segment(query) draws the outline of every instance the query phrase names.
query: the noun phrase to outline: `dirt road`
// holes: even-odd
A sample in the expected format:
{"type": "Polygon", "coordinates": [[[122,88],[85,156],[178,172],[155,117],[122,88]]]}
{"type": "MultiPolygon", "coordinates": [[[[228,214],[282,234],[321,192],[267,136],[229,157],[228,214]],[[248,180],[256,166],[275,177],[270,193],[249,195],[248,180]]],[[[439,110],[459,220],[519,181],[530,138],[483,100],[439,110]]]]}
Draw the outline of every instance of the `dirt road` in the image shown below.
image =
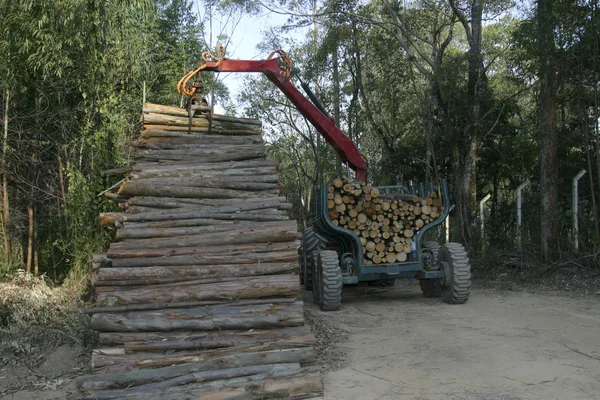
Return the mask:
{"type": "Polygon", "coordinates": [[[581,300],[564,297],[475,290],[469,302],[462,306],[449,306],[436,299],[426,299],[421,296],[419,288],[400,280],[392,290],[369,288],[345,288],[342,309],[336,312],[321,313],[307,298],[306,304],[316,318],[347,331],[348,339],[337,346],[345,353],[341,368],[325,373],[326,400],[459,399],[513,400],[520,399],[600,399],[600,300],[581,300]]]}

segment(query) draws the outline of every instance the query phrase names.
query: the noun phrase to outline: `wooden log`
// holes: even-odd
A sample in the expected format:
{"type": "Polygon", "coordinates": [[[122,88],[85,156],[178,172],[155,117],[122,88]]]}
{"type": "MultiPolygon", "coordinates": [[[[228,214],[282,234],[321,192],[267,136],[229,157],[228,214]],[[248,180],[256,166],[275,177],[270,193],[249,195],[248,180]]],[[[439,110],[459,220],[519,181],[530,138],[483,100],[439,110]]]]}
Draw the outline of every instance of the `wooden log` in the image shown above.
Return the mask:
{"type": "MultiPolygon", "coordinates": [[[[202,388],[202,383],[210,383],[210,387],[212,391],[219,384],[230,386],[241,382],[239,378],[243,377],[249,382],[253,382],[270,378],[285,378],[299,375],[306,371],[306,368],[301,367],[299,363],[287,363],[283,364],[272,364],[225,369],[219,370],[198,372],[184,375],[159,382],[128,388],[118,391],[112,391],[90,392],[82,399],[99,400],[104,400],[128,398],[135,398],[141,395],[145,398],[148,396],[158,395],[162,396],[175,395],[177,399],[185,399],[187,394],[181,392],[202,388]]],[[[197,394],[193,396],[194,399],[205,398],[204,395],[197,394]]]]}
{"type": "MultiPolygon", "coordinates": [[[[279,339],[308,335],[311,331],[309,326],[303,326],[261,330],[239,331],[227,331],[195,332],[191,331],[151,332],[100,332],[99,337],[99,344],[104,347],[123,345],[126,352],[143,351],[147,352],[169,350],[164,346],[169,347],[172,343],[174,350],[182,350],[190,348],[209,348],[230,347],[239,344],[257,344],[279,339]]],[[[260,301],[277,301],[294,302],[293,299],[268,299],[260,301]]]]}
{"type": "Polygon", "coordinates": [[[275,226],[262,227],[260,224],[254,227],[250,226],[221,233],[220,235],[210,234],[203,234],[184,236],[168,237],[161,240],[149,239],[133,239],[126,241],[111,244],[111,249],[153,249],[169,247],[194,247],[220,245],[245,244],[249,243],[272,242],[282,242],[295,240],[297,236],[297,227],[295,221],[282,221],[281,225],[275,226]]]}
{"type": "MultiPolygon", "coordinates": [[[[187,126],[209,128],[209,122],[206,118],[196,117],[190,119],[186,117],[154,113],[144,113],[144,123],[147,124],[172,126],[185,127],[189,127],[187,126]]],[[[213,119],[212,124],[217,131],[220,128],[233,130],[231,129],[251,130],[255,134],[259,134],[260,132],[259,126],[245,122],[227,121],[222,119],[218,120],[213,119]]]]}
{"type": "Polygon", "coordinates": [[[297,261],[297,251],[294,249],[288,251],[258,252],[249,251],[245,252],[241,251],[226,255],[218,254],[196,254],[162,257],[146,257],[116,258],[111,261],[111,266],[114,268],[134,267],[167,266],[186,266],[193,265],[198,268],[202,267],[235,264],[246,264],[276,262],[284,262],[288,263],[297,261]]]}
{"type": "Polygon", "coordinates": [[[193,363],[160,368],[139,370],[122,373],[90,375],[77,378],[76,383],[79,390],[101,390],[131,387],[154,382],[158,382],[192,373],[256,365],[263,365],[283,363],[299,363],[305,365],[315,362],[314,349],[310,348],[303,348],[261,352],[226,356],[211,363],[193,363]]]}
{"type": "Polygon", "coordinates": [[[151,222],[190,219],[209,219],[233,221],[262,221],[266,222],[271,221],[279,221],[283,224],[287,222],[289,218],[284,215],[270,214],[260,213],[260,211],[253,212],[225,213],[209,212],[186,208],[181,210],[177,209],[158,210],[150,212],[134,214],[130,215],[125,213],[101,213],[100,217],[102,221],[106,220],[113,223],[118,222],[124,223],[129,222],[151,222]]]}
{"type": "Polygon", "coordinates": [[[262,143],[261,137],[255,136],[238,136],[213,134],[197,135],[191,135],[186,131],[175,131],[153,130],[150,135],[142,136],[130,141],[129,145],[136,148],[157,149],[192,148],[195,146],[214,145],[241,145],[258,144],[262,143]],[[173,133],[181,133],[181,136],[172,136],[173,133]],[[162,132],[166,136],[159,136],[162,132]]]}
{"type": "Polygon", "coordinates": [[[118,192],[120,195],[135,196],[181,197],[202,198],[212,198],[214,199],[225,198],[271,197],[278,192],[272,190],[250,191],[213,188],[169,186],[149,184],[142,181],[136,180],[123,182],[118,192]]]}
{"type": "MultiPolygon", "coordinates": [[[[177,387],[175,393],[163,393],[149,397],[144,397],[144,400],[171,400],[194,399],[201,398],[204,400],[248,400],[274,398],[280,399],[285,398],[301,399],[314,398],[321,395],[323,390],[323,386],[320,373],[315,372],[296,377],[271,379],[267,379],[262,375],[256,375],[245,377],[226,380],[218,384],[224,388],[218,390],[205,388],[195,390],[188,387],[177,387]],[[231,387],[236,387],[233,391],[231,387]]],[[[205,386],[212,386],[218,382],[208,382],[205,386]]]]}
{"type": "Polygon", "coordinates": [[[255,299],[269,297],[277,297],[298,296],[299,292],[296,275],[269,275],[271,276],[233,278],[229,281],[209,284],[185,285],[178,286],[164,285],[141,286],[129,288],[117,286],[96,286],[96,306],[108,306],[175,302],[219,300],[255,299]]]}
{"type": "Polygon", "coordinates": [[[178,207],[181,204],[185,206],[195,205],[198,211],[229,212],[234,212],[280,206],[286,202],[286,197],[275,197],[251,199],[207,199],[185,198],[168,198],[148,196],[136,196],[128,200],[128,203],[135,205],[148,206],[162,208],[178,208],[176,207],[170,207],[171,202],[175,202],[178,207]],[[222,207],[224,211],[217,211],[222,207]]]}
{"type": "MultiPolygon", "coordinates": [[[[145,114],[149,113],[164,114],[184,117],[188,118],[188,110],[182,108],[171,106],[167,106],[158,104],[148,103],[143,104],[143,111],[145,114]]],[[[223,121],[239,123],[244,124],[253,125],[257,127],[261,127],[262,123],[260,120],[256,119],[237,117],[231,117],[213,113],[211,117],[214,120],[219,121],[223,121]]],[[[203,117],[206,119],[209,117],[203,117]]]]}
{"type": "Polygon", "coordinates": [[[207,127],[185,127],[177,126],[155,125],[145,124],[140,134],[144,139],[153,138],[175,138],[185,140],[192,140],[209,135],[217,135],[222,136],[226,135],[233,136],[249,136],[257,138],[260,138],[260,132],[255,129],[248,129],[237,127],[223,128],[225,127],[211,127],[211,130],[207,127]]]}
{"type": "Polygon", "coordinates": [[[184,282],[201,278],[230,277],[241,277],[292,273],[298,270],[298,265],[291,262],[261,262],[250,264],[225,264],[198,266],[198,265],[152,266],[143,268],[133,267],[120,267],[104,268],[99,271],[96,277],[96,286],[116,284],[123,282],[135,285],[141,285],[180,282],[184,282]]]}
{"type": "Polygon", "coordinates": [[[172,179],[172,177],[165,178],[161,177],[139,179],[140,182],[169,186],[209,187],[218,188],[244,190],[255,190],[278,189],[278,175],[258,175],[250,178],[245,176],[231,176],[209,177],[189,177],[186,179],[172,179]]]}
{"type": "Polygon", "coordinates": [[[276,327],[285,327],[300,326],[304,324],[302,306],[283,304],[274,305],[258,305],[238,307],[232,306],[208,306],[192,308],[163,310],[159,312],[147,311],[138,311],[123,313],[98,313],[93,315],[91,321],[91,328],[100,331],[116,332],[157,331],[199,330],[208,331],[235,329],[268,329],[276,327]]]}
{"type": "Polygon", "coordinates": [[[237,150],[226,151],[212,150],[192,150],[188,149],[176,150],[138,150],[132,153],[136,160],[141,161],[152,161],[169,162],[167,161],[182,162],[209,163],[224,161],[236,161],[249,160],[259,158],[264,158],[266,155],[263,145],[253,145],[251,146],[245,146],[237,150]]]}
{"type": "Polygon", "coordinates": [[[241,332],[232,331],[228,332],[187,333],[188,336],[173,340],[168,340],[162,339],[150,342],[124,342],[125,353],[144,352],[162,352],[172,350],[188,350],[211,349],[262,344],[272,342],[283,341],[294,345],[289,347],[298,347],[314,345],[316,340],[309,327],[305,326],[287,328],[241,332]]]}
{"type": "Polygon", "coordinates": [[[92,356],[92,370],[97,373],[118,372],[124,372],[136,369],[156,368],[179,364],[202,362],[211,362],[216,359],[229,355],[295,348],[309,347],[310,345],[310,334],[305,337],[283,338],[255,344],[238,344],[226,347],[208,349],[168,350],[160,352],[125,352],[124,349],[102,348],[94,350],[92,356]]]}
{"type": "Polygon", "coordinates": [[[282,251],[298,249],[299,241],[291,241],[289,242],[261,243],[254,243],[230,245],[218,246],[193,247],[168,248],[128,250],[111,249],[106,253],[110,261],[122,258],[133,258],[168,257],[186,255],[212,255],[227,254],[231,256],[251,252],[260,253],[282,251]]]}
{"type": "MultiPolygon", "coordinates": [[[[112,306],[90,307],[83,310],[86,314],[109,313],[118,313],[138,311],[174,309],[221,305],[225,306],[234,304],[227,300],[216,300],[212,301],[200,301],[178,302],[163,303],[143,304],[126,305],[120,306],[112,306]]],[[[276,304],[293,303],[295,299],[291,298],[267,298],[265,299],[241,300],[236,301],[235,305],[239,306],[244,305],[271,304],[276,304]]],[[[205,281],[210,281],[215,282],[215,280],[206,279],[205,281]]],[[[202,280],[197,281],[193,283],[202,282],[202,280]]]]}
{"type": "MultiPolygon", "coordinates": [[[[119,229],[116,234],[116,240],[138,239],[145,238],[153,238],[179,236],[196,235],[206,233],[213,233],[226,232],[231,230],[243,228],[245,226],[237,221],[234,221],[238,223],[187,227],[163,228],[131,228],[119,229]]],[[[276,226],[276,227],[281,226],[281,221],[266,221],[261,224],[263,227],[276,226]]]]}

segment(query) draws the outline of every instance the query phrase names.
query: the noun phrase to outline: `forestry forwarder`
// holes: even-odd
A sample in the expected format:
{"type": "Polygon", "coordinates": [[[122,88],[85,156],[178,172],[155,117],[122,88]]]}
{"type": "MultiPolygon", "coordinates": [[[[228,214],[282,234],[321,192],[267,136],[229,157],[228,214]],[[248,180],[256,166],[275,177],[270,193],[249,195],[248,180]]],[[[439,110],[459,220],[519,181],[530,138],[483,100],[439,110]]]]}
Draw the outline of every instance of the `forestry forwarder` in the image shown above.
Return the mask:
{"type": "MultiPolygon", "coordinates": [[[[390,286],[399,278],[419,278],[424,297],[442,297],[447,304],[462,304],[468,300],[471,284],[470,262],[464,247],[458,243],[448,243],[441,245],[436,242],[424,241],[423,236],[429,230],[439,225],[447,218],[449,210],[447,182],[442,180],[440,189],[442,196],[441,213],[437,218],[426,224],[406,243],[413,248],[404,261],[374,264],[365,260],[362,239],[352,230],[344,228],[333,223],[328,212],[328,194],[332,192],[333,185],[322,184],[315,192],[313,207],[313,225],[304,231],[302,243],[299,249],[300,281],[307,290],[312,290],[314,300],[324,311],[340,309],[343,284],[357,284],[361,282],[390,286]]],[[[210,122],[211,110],[202,93],[203,86],[200,71],[223,72],[251,72],[262,73],[285,94],[298,110],[316,129],[334,149],[342,161],[355,172],[357,187],[365,187],[367,163],[353,142],[337,127],[306,84],[301,81],[301,85],[312,101],[303,96],[290,80],[298,73],[287,54],[281,50],[274,51],[264,60],[231,60],[226,58],[224,48],[218,45],[215,56],[209,52],[202,53],[203,63],[196,69],[191,71],[178,82],[177,89],[180,95],[190,95],[187,108],[190,120],[196,112],[207,113],[210,122]],[[188,81],[196,74],[197,80],[189,86],[188,81]]],[[[411,184],[375,188],[390,199],[414,199],[418,208],[418,199],[435,194],[434,184],[420,185],[417,189],[411,184]]]]}

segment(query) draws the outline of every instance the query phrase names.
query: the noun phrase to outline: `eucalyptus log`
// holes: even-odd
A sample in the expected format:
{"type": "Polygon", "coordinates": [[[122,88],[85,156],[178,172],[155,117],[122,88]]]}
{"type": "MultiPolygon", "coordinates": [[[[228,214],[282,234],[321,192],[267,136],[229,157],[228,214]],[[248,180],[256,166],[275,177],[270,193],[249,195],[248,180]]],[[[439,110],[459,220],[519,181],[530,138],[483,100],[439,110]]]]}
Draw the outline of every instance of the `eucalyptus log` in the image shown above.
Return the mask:
{"type": "MultiPolygon", "coordinates": [[[[187,209],[161,209],[150,212],[133,214],[121,213],[100,213],[100,220],[103,225],[112,225],[121,224],[117,227],[132,227],[135,225],[123,224],[129,222],[144,222],[173,221],[189,219],[200,220],[199,225],[210,225],[209,220],[238,221],[261,221],[265,222],[272,221],[272,222],[279,221],[285,222],[290,219],[285,215],[266,213],[253,212],[241,213],[222,213],[204,212],[185,208],[187,209]]],[[[174,225],[175,226],[196,226],[195,222],[187,225],[174,225]]]]}
{"type": "Polygon", "coordinates": [[[290,262],[261,262],[260,263],[246,264],[226,264],[199,266],[198,265],[156,266],[141,268],[129,268],[121,267],[103,268],[97,273],[95,285],[98,286],[112,284],[122,281],[130,282],[134,284],[140,285],[176,282],[192,280],[193,279],[215,277],[239,277],[291,273],[296,271],[298,267],[290,262]]]}
{"type": "Polygon", "coordinates": [[[174,255],[166,257],[144,257],[118,258],[112,259],[110,264],[114,268],[119,267],[137,267],[166,266],[188,266],[193,265],[199,268],[203,267],[234,264],[243,264],[277,262],[297,262],[297,251],[294,249],[286,251],[259,252],[247,251],[237,251],[233,253],[221,254],[202,254],[174,255]]]}
{"type": "MultiPolygon", "coordinates": [[[[197,372],[173,378],[160,382],[137,386],[133,388],[116,391],[106,391],[89,393],[84,399],[103,400],[139,397],[142,393],[145,396],[159,393],[164,396],[166,389],[185,386],[184,390],[188,390],[191,384],[197,384],[205,382],[222,382],[225,380],[231,384],[232,378],[247,377],[260,377],[260,379],[289,377],[301,374],[304,370],[299,363],[289,363],[285,364],[273,364],[233,368],[221,370],[197,372]]],[[[257,379],[253,379],[249,381],[254,381],[257,379]]]]}
{"type": "Polygon", "coordinates": [[[299,290],[297,283],[297,275],[272,275],[259,277],[243,277],[227,282],[207,284],[172,286],[162,285],[143,286],[130,288],[120,287],[111,287],[97,286],[96,291],[96,305],[101,306],[110,306],[130,304],[145,304],[188,301],[223,300],[254,299],[268,297],[277,297],[298,296],[299,290]]]}
{"type": "Polygon", "coordinates": [[[243,145],[258,144],[262,143],[261,138],[256,136],[242,136],[220,135],[204,135],[192,136],[182,131],[187,136],[183,137],[159,137],[155,136],[149,137],[139,137],[129,142],[129,145],[135,148],[140,148],[161,150],[183,148],[195,148],[200,146],[225,144],[226,145],[243,145]]]}
{"type": "Polygon", "coordinates": [[[264,144],[252,144],[248,145],[207,145],[202,147],[186,148],[164,149],[153,149],[149,150],[141,149],[135,149],[133,152],[134,157],[139,158],[145,158],[150,157],[156,159],[179,159],[182,157],[187,158],[208,157],[212,157],[216,155],[221,155],[234,153],[254,151],[260,153],[264,153],[265,149],[264,144]]]}
{"type": "Polygon", "coordinates": [[[274,174],[272,175],[260,175],[252,177],[238,176],[202,177],[188,177],[188,179],[175,180],[170,177],[158,177],[142,178],[137,180],[146,183],[174,186],[205,187],[246,190],[255,190],[278,189],[278,176],[274,174]]]}
{"type": "Polygon", "coordinates": [[[161,138],[165,137],[190,138],[202,137],[208,135],[214,135],[249,136],[260,137],[260,132],[255,129],[251,129],[235,127],[230,128],[216,127],[212,127],[210,130],[207,126],[203,127],[189,127],[145,124],[140,134],[144,138],[151,138],[156,137],[161,138]]]}
{"type": "Polygon", "coordinates": [[[215,198],[213,199],[226,198],[236,198],[263,197],[272,196],[278,191],[268,190],[254,191],[208,188],[169,186],[148,184],[142,181],[135,180],[133,181],[125,181],[121,186],[118,193],[121,195],[136,196],[149,196],[170,197],[215,198]]]}
{"type": "Polygon", "coordinates": [[[248,344],[239,344],[227,347],[209,349],[167,350],[159,353],[153,352],[140,352],[126,353],[123,349],[119,349],[115,352],[113,348],[94,350],[92,356],[92,370],[99,373],[115,372],[119,371],[123,372],[138,369],[156,368],[179,364],[202,362],[210,363],[225,356],[239,354],[307,347],[311,346],[309,339],[310,335],[303,337],[277,339],[262,343],[248,344]]]}
{"type": "MultiPolygon", "coordinates": [[[[205,306],[223,305],[225,306],[234,304],[227,300],[215,300],[213,301],[201,301],[179,302],[144,304],[139,304],[116,306],[91,307],[84,310],[85,314],[110,313],[114,313],[138,311],[173,309],[198,307],[205,306]]],[[[269,298],[265,299],[239,300],[235,302],[236,306],[246,305],[267,304],[276,304],[293,303],[296,299],[288,298],[269,298]]]]}
{"type": "MultiPolygon", "coordinates": [[[[302,326],[263,330],[239,331],[228,331],[194,332],[190,331],[174,332],[100,332],[99,337],[99,344],[105,346],[111,346],[124,345],[125,351],[151,351],[156,350],[161,352],[161,346],[169,346],[169,343],[179,343],[175,347],[181,345],[183,349],[187,348],[186,342],[191,343],[189,348],[213,348],[234,346],[238,343],[245,344],[262,343],[281,338],[286,338],[310,334],[311,330],[307,325],[302,326]]],[[[267,299],[274,302],[295,302],[291,299],[267,299]]]]}
{"type": "Polygon", "coordinates": [[[284,340],[290,343],[297,344],[293,347],[298,347],[314,345],[316,340],[309,327],[305,326],[267,330],[240,332],[231,331],[227,332],[187,333],[185,337],[172,340],[167,339],[163,336],[159,339],[152,342],[123,342],[125,353],[144,352],[160,352],[172,350],[188,350],[211,349],[233,347],[243,345],[253,345],[284,340]]]}
{"type": "MultiPolygon", "coordinates": [[[[189,110],[173,106],[169,106],[151,103],[145,103],[143,106],[143,113],[151,113],[172,115],[175,116],[188,117],[188,111],[189,110]]],[[[259,127],[262,126],[262,122],[257,119],[246,118],[236,117],[231,117],[218,114],[212,114],[211,119],[219,121],[227,121],[252,125],[259,127]]]]}
{"type": "MultiPolygon", "coordinates": [[[[162,125],[184,127],[190,126],[195,127],[207,128],[211,126],[209,122],[206,118],[196,117],[192,118],[191,120],[187,117],[153,113],[144,113],[144,124],[162,125]]],[[[251,132],[250,134],[260,134],[260,127],[243,121],[241,122],[231,120],[219,119],[214,119],[213,117],[212,125],[217,134],[220,129],[233,130],[231,131],[240,130],[247,132],[251,132]]]]}
{"type": "Polygon", "coordinates": [[[238,151],[226,152],[194,151],[192,155],[183,150],[141,151],[135,152],[134,155],[138,161],[160,162],[166,164],[172,164],[176,165],[181,162],[192,163],[212,163],[224,161],[236,161],[249,160],[259,158],[264,158],[265,154],[264,148],[261,149],[257,146],[253,146],[247,150],[241,149],[238,151]],[[146,153],[144,154],[136,154],[138,153],[146,153]]]}
{"type": "Polygon", "coordinates": [[[201,234],[185,236],[167,237],[160,240],[150,239],[133,239],[121,242],[116,242],[111,245],[111,249],[155,249],[169,247],[197,247],[219,245],[225,245],[255,243],[268,242],[283,242],[297,239],[297,229],[295,221],[281,221],[280,225],[271,225],[264,227],[259,224],[256,226],[248,225],[244,225],[239,228],[224,232],[218,235],[212,234],[201,234]]]}
{"type": "Polygon", "coordinates": [[[152,369],[136,370],[123,373],[114,373],[90,375],[77,378],[76,383],[80,390],[100,390],[130,387],[154,382],[158,382],[192,373],[248,366],[287,363],[299,363],[303,365],[316,362],[313,348],[297,348],[282,350],[260,352],[226,356],[212,363],[192,363],[152,369]]]}
{"type": "Polygon", "coordinates": [[[106,254],[110,262],[116,259],[127,258],[146,258],[159,257],[163,258],[168,257],[184,255],[210,255],[227,254],[231,256],[250,252],[259,253],[292,250],[297,249],[299,245],[299,241],[290,241],[291,242],[256,243],[216,246],[194,247],[162,248],[130,250],[110,249],[106,254]]]}
{"type": "Polygon", "coordinates": [[[217,204],[208,205],[196,204],[185,201],[187,199],[175,199],[155,197],[140,197],[132,197],[125,203],[129,206],[143,206],[167,209],[176,208],[195,207],[197,211],[214,212],[222,213],[223,212],[234,212],[258,210],[272,208],[276,208],[283,209],[287,208],[287,203],[283,203],[277,199],[265,199],[259,202],[245,202],[244,205],[231,203],[217,204]]]}
{"type": "Polygon", "coordinates": [[[162,312],[137,311],[120,314],[114,313],[97,313],[92,316],[91,323],[92,329],[103,331],[118,332],[154,331],[203,330],[208,331],[232,329],[267,329],[277,327],[299,326],[304,325],[302,303],[298,305],[260,305],[236,307],[220,306],[213,306],[179,309],[160,310],[162,312]]]}
{"type": "MultiPolygon", "coordinates": [[[[215,233],[231,231],[231,230],[248,228],[248,225],[240,224],[239,221],[234,221],[237,223],[186,227],[162,228],[126,228],[118,230],[116,236],[116,240],[138,239],[149,238],[168,237],[194,235],[208,233],[215,233]]],[[[266,221],[260,224],[263,227],[279,227],[283,224],[279,221],[266,221]]],[[[267,213],[265,215],[275,216],[281,214],[267,213]]]]}

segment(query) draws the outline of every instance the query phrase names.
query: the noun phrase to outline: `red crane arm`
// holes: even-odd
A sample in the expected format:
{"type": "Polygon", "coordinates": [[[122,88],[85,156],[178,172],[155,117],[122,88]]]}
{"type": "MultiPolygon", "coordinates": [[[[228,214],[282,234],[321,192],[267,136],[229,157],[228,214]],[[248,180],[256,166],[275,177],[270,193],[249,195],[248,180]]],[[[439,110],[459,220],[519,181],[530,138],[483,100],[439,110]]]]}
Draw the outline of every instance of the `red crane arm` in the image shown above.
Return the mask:
{"type": "Polygon", "coordinates": [[[217,62],[207,61],[204,66],[203,71],[226,72],[255,72],[265,74],[267,78],[279,88],[298,110],[317,130],[334,149],[343,162],[348,162],[349,166],[356,172],[356,179],[362,181],[366,180],[367,163],[353,142],[337,127],[332,119],[327,117],[300,92],[282,73],[281,58],[272,58],[267,60],[234,60],[224,59],[217,62]]]}

